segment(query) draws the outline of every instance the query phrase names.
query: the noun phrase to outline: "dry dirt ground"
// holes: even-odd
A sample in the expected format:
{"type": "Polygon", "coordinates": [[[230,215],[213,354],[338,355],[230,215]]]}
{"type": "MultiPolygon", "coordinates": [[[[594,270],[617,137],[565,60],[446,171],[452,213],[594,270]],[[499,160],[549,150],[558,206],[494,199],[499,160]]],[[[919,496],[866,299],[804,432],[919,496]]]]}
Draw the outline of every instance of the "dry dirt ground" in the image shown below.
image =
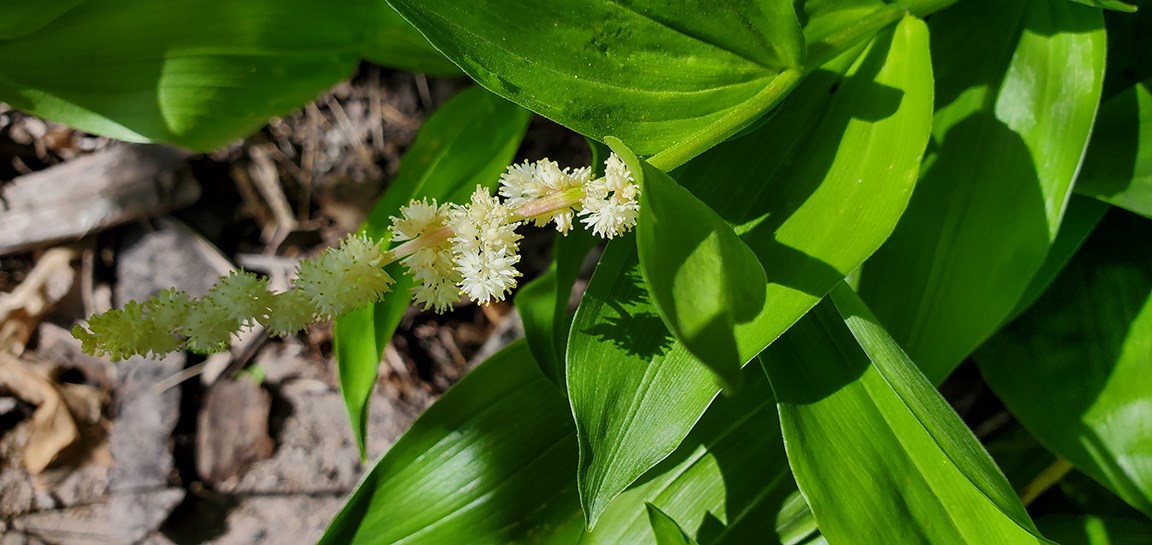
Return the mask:
{"type": "MultiPolygon", "coordinates": [[[[337,386],[329,326],[320,323],[298,337],[270,340],[257,331],[237,341],[230,353],[204,358],[179,353],[160,361],[136,359],[114,364],[84,355],[67,330],[82,317],[171,286],[201,295],[217,277],[238,266],[267,275],[273,284],[286,282],[297,259],[323,248],[359,226],[370,206],[396,172],[402,155],[427,115],[467,83],[459,80],[434,80],[364,64],[354,78],[293,115],[271,121],[261,132],[213,154],[195,155],[169,147],[129,145],[78,132],[0,106],[0,545],[138,543],[302,544],[315,542],[365,468],[357,454],[337,386]]],[[[477,361],[522,333],[511,304],[466,306],[442,316],[410,310],[384,356],[372,401],[368,447],[370,460],[386,450],[417,415],[477,361]]],[[[546,123],[534,123],[519,156],[583,159],[582,142],[546,123]]],[[[545,266],[549,236],[528,238],[523,269],[526,279],[545,266]]]]}

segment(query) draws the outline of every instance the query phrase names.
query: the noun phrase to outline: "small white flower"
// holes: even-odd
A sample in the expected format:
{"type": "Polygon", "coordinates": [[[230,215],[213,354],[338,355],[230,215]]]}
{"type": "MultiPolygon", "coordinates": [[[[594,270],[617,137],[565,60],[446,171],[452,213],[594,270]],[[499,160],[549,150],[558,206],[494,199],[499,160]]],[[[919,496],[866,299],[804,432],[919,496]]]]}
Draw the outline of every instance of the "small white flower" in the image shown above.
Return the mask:
{"type": "Polygon", "coordinates": [[[616,154],[612,153],[605,162],[605,177],[585,183],[585,194],[579,214],[583,223],[600,237],[610,239],[627,231],[635,226],[638,216],[639,206],[638,199],[640,191],[632,174],[616,154]]]}
{"type": "Polygon", "coordinates": [[[455,270],[461,275],[458,284],[460,291],[476,302],[486,304],[494,300],[502,300],[510,290],[516,286],[516,278],[521,274],[513,267],[520,260],[518,244],[521,236],[514,232],[519,222],[510,222],[512,214],[511,209],[478,185],[468,205],[454,205],[449,213],[448,224],[455,233],[451,239],[455,270]]]}
{"type": "MultiPolygon", "coordinates": [[[[417,283],[411,290],[413,300],[425,310],[433,309],[439,314],[451,308],[459,300],[460,291],[456,284],[460,281],[460,275],[454,268],[451,240],[445,240],[440,243],[420,248],[401,261],[417,283]]],[[[439,207],[434,199],[430,205],[426,200],[414,201],[401,209],[401,217],[392,217],[393,240],[398,241],[412,240],[447,226],[450,208],[447,204],[439,207]]]]}
{"type": "Polygon", "coordinates": [[[392,217],[392,241],[401,242],[414,239],[426,232],[444,225],[445,215],[447,206],[438,206],[434,198],[430,205],[425,197],[421,202],[414,200],[400,210],[401,217],[392,217]]]}
{"type": "MultiPolygon", "coordinates": [[[[500,195],[505,197],[507,205],[513,210],[531,202],[551,196],[559,197],[566,191],[581,187],[591,179],[591,169],[587,167],[575,169],[561,169],[558,163],[545,158],[533,164],[526,162],[510,166],[501,177],[500,195]]],[[[531,218],[534,225],[540,228],[554,220],[557,231],[566,235],[572,224],[572,220],[579,206],[578,202],[574,207],[570,206],[536,215],[531,218]]]]}

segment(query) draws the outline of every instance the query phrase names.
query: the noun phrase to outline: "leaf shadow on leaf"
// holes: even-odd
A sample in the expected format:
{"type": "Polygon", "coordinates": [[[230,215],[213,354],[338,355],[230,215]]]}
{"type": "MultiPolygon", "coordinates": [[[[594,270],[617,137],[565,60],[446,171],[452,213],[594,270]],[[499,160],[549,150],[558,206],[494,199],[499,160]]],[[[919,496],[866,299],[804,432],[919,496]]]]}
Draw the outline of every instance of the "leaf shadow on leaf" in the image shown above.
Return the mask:
{"type": "Polygon", "coordinates": [[[859,379],[868,368],[870,360],[858,344],[841,342],[831,333],[843,329],[845,319],[854,318],[875,323],[874,317],[852,312],[842,315],[828,296],[761,355],[760,360],[770,381],[784,383],[777,377],[801,375],[802,379],[790,379],[786,381],[793,387],[783,387],[779,384],[772,390],[778,403],[789,405],[804,405],[817,403],[859,379]],[[828,353],[829,349],[845,353],[833,361],[842,366],[841,372],[831,373],[796,364],[815,354],[828,353]]]}
{"type": "Polygon", "coordinates": [[[648,292],[644,287],[638,263],[634,263],[616,281],[625,289],[613,290],[613,298],[603,301],[616,315],[606,314],[595,326],[585,331],[601,341],[609,342],[617,348],[644,360],[649,360],[668,351],[672,346],[674,338],[655,311],[648,292]]]}
{"type": "MultiPolygon", "coordinates": [[[[1140,111],[1137,92],[1123,92],[1102,103],[1096,122],[1094,137],[1090,142],[1080,176],[1076,183],[1077,190],[1083,188],[1085,194],[1110,199],[1129,189],[1136,174],[1139,154],[1140,111]]],[[[1148,82],[1142,82],[1136,85],[1152,90],[1148,82]]]]}
{"type": "Polygon", "coordinates": [[[1030,309],[983,346],[975,356],[987,381],[1026,427],[1058,455],[1065,457],[1093,478],[1113,488],[1130,502],[1145,498],[1142,510],[1148,511],[1147,471],[1140,473],[1137,448],[1118,444],[1126,433],[1137,435],[1147,419],[1149,403],[1132,400],[1139,386],[1125,388],[1120,385],[1132,375],[1119,368],[1132,348],[1131,340],[1142,336],[1140,317],[1152,293],[1152,259],[1141,244],[1132,244],[1152,237],[1152,224],[1147,219],[1113,207],[1050,288],[1030,309]],[[1145,294],[1143,298],[1132,298],[1131,294],[1145,294]],[[1068,377],[1076,377],[1073,385],[1068,377]]]}

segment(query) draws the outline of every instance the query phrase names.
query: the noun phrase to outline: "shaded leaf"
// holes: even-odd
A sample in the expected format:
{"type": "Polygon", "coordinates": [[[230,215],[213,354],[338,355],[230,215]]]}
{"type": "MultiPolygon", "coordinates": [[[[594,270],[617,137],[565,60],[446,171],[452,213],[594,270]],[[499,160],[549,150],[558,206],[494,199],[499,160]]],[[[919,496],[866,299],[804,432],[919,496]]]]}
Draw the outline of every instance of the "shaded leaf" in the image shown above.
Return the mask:
{"type": "Polygon", "coordinates": [[[734,327],[739,323],[746,323],[756,316],[764,306],[766,276],[758,258],[719,215],[662,172],[635,156],[617,140],[609,138],[608,143],[628,165],[641,189],[639,218],[636,237],[637,251],[646,287],[664,323],[688,351],[711,369],[726,387],[737,387],[743,360],[738,351],[734,327]]]}
{"type": "Polygon", "coordinates": [[[933,124],[933,141],[915,195],[891,238],[862,269],[859,293],[932,382],[938,382],[1007,319],[1045,259],[1063,217],[1072,183],[1088,140],[1101,91],[1105,43],[1100,11],[1064,1],[978,0],[962,9],[944,11],[930,21],[938,105],[933,124]]]}
{"type": "MultiPolygon", "coordinates": [[[[760,130],[721,145],[673,173],[676,180],[724,218],[759,257],[769,278],[764,307],[751,322],[736,327],[737,348],[743,362],[751,359],[814,305],[825,293],[873,252],[891,232],[909,197],[928,132],[931,113],[931,82],[926,29],[920,21],[906,18],[895,30],[883,33],[858,60],[853,54],[811,77],[760,130]]],[[[609,243],[577,311],[568,347],[568,390],[579,433],[581,497],[590,521],[594,521],[613,498],[678,446],[718,392],[708,370],[672,338],[643,287],[631,236],[609,243]]]]}
{"type": "Polygon", "coordinates": [[[436,76],[453,76],[461,74],[460,69],[435,49],[422,34],[406,21],[384,1],[377,1],[372,28],[372,35],[360,53],[370,62],[393,68],[436,76]]]}
{"type": "Polygon", "coordinates": [[[1137,6],[1120,0],[1070,0],[1086,5],[1128,13],[1132,13],[1137,11],[1137,6]]]}
{"type": "Polygon", "coordinates": [[[305,0],[231,2],[224,0],[170,0],[162,2],[103,0],[83,2],[33,33],[16,39],[0,41],[0,98],[16,107],[85,130],[129,141],[159,141],[207,151],[255,131],[272,116],[290,113],[351,73],[372,30],[372,20],[380,5],[376,1],[354,0],[337,9],[305,0]]]}
{"type": "Polygon", "coordinates": [[[1094,197],[1152,219],[1152,79],[1132,87],[1105,102],[1101,107],[1082,171],[1076,185],[1076,192],[1094,197]]]}
{"type": "MultiPolygon", "coordinates": [[[[426,121],[404,158],[397,176],[376,204],[362,229],[374,239],[387,239],[391,216],[411,200],[426,197],[443,202],[464,202],[477,186],[493,187],[512,158],[527,128],[530,113],[479,88],[464,91],[443,106],[426,121]]],[[[379,360],[410,302],[409,291],[414,284],[401,265],[397,263],[389,266],[388,272],[396,281],[392,293],[383,302],[354,310],[338,318],[334,325],[334,348],[342,393],[361,455],[365,455],[367,405],[376,380],[379,360]]]]}
{"type": "Polygon", "coordinates": [[[817,520],[821,533],[835,543],[1044,543],[1009,484],[971,432],[848,287],[841,283],[826,299],[760,356],[775,393],[789,460],[798,483],[817,520]]]}
{"type": "Polygon", "coordinates": [[[1152,237],[1152,222],[1118,211],[1108,216],[1069,265],[1031,309],[985,345],[975,356],[989,385],[1024,426],[1049,448],[1147,514],[1152,514],[1152,429],[1152,357],[1152,258],[1143,245],[1132,243],[1152,237]]]}
{"type": "Polygon", "coordinates": [[[1142,545],[1147,543],[1148,536],[1152,536],[1152,521],[1145,519],[1131,518],[1104,517],[1085,515],[1047,515],[1037,518],[1036,524],[1045,534],[1062,545],[1142,545]]]}
{"type": "Polygon", "coordinates": [[[36,31],[81,3],[84,0],[8,0],[0,5],[0,40],[6,40],[20,37],[36,31]]]}

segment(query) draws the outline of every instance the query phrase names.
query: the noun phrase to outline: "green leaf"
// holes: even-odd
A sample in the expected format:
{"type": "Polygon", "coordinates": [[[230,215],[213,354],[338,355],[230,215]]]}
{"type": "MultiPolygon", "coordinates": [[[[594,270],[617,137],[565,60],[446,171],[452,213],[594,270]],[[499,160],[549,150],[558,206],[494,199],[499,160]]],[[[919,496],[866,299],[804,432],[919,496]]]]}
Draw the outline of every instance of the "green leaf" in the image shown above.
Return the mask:
{"type": "Polygon", "coordinates": [[[1110,208],[1107,204],[1084,196],[1074,195],[1070,198],[1067,210],[1059,231],[1041,266],[1028,285],[1012,313],[1010,320],[1018,316],[1036,301],[1070,260],[1110,208]]]}
{"type": "Polygon", "coordinates": [[[1009,484],[971,432],[848,287],[841,283],[831,295],[760,356],[775,393],[789,460],[795,476],[824,536],[834,543],[1044,543],[1009,484]]]}
{"type": "Polygon", "coordinates": [[[367,0],[352,0],[337,9],[307,0],[169,0],[161,2],[105,0],[83,2],[30,35],[0,42],[0,98],[18,108],[85,130],[126,140],[168,142],[205,152],[259,129],[271,116],[289,113],[351,73],[370,34],[379,3],[367,0]]]}
{"type": "Polygon", "coordinates": [[[1017,418],[1047,447],[1145,513],[1152,515],[1152,445],[1148,423],[1152,421],[1152,358],[1152,258],[1142,242],[1152,235],[1152,222],[1117,210],[1107,217],[1041,299],[1024,315],[991,340],[975,355],[987,382],[1017,418]]]}
{"type": "Polygon", "coordinates": [[[1094,197],[1152,219],[1152,79],[1132,87],[1102,104],[1082,171],[1076,185],[1076,192],[1094,197]]]}
{"type": "Polygon", "coordinates": [[[765,92],[779,98],[778,77],[786,67],[797,66],[804,57],[803,36],[790,0],[733,0],[720,3],[697,0],[691,2],[572,0],[561,3],[491,0],[463,3],[452,0],[393,0],[392,5],[479,84],[525,107],[599,141],[606,135],[618,136],[640,155],[656,153],[732,114],[750,123],[769,106],[761,101],[765,92]]]}
{"type": "MultiPolygon", "coordinates": [[[[824,294],[865,259],[888,237],[908,200],[929,130],[932,95],[927,33],[922,22],[908,18],[893,30],[883,33],[859,59],[846,55],[836,66],[814,73],[763,128],[715,148],[673,173],[678,182],[727,220],[763,263],[768,276],[765,305],[753,321],[736,327],[737,346],[742,362],[750,360],[819,301],[824,294]]],[[[669,334],[642,284],[632,236],[609,243],[577,311],[568,346],[568,390],[579,433],[581,498],[590,521],[595,521],[615,496],[675,449],[718,393],[709,371],[669,334]]]]}
{"type": "Polygon", "coordinates": [[[721,399],[703,416],[702,425],[667,462],[648,474],[645,482],[617,498],[595,532],[586,532],[576,493],[574,428],[568,408],[559,391],[540,372],[524,344],[519,342],[482,364],[439,399],[367,473],[321,540],[321,544],[355,545],[405,543],[409,545],[453,543],[466,536],[468,543],[612,544],[648,544],[653,539],[644,503],[651,503],[684,523],[696,540],[705,545],[737,545],[752,542],[791,545],[801,543],[814,532],[815,525],[790,476],[768,382],[756,368],[748,368],[747,386],[738,397],[721,399]]]}
{"type": "Polygon", "coordinates": [[[523,324],[526,339],[542,371],[549,379],[562,388],[565,383],[564,372],[564,353],[572,320],[568,310],[569,297],[585,257],[591,249],[598,244],[599,240],[585,230],[573,230],[566,236],[557,236],[553,245],[553,261],[548,270],[532,281],[524,285],[515,294],[515,304],[523,324]]]}
{"type": "MultiPolygon", "coordinates": [[[[425,197],[443,202],[464,202],[478,184],[492,188],[513,157],[525,133],[530,116],[528,112],[479,88],[470,88],[446,103],[428,119],[405,155],[397,176],[374,207],[362,230],[375,239],[387,239],[391,216],[411,200],[425,197]]],[[[334,347],[342,393],[361,455],[365,457],[365,443],[368,402],[377,377],[377,367],[382,354],[410,301],[409,292],[414,283],[399,263],[389,266],[388,272],[396,280],[392,295],[375,305],[354,310],[338,318],[334,325],[334,347]]]]}
{"type": "Polygon", "coordinates": [[[1087,515],[1048,515],[1037,518],[1036,524],[1045,534],[1063,545],[1145,545],[1152,534],[1152,521],[1136,518],[1103,517],[1087,515]]]}
{"type": "Polygon", "coordinates": [[[477,367],[425,412],[388,452],[370,469],[320,541],[320,545],[347,545],[405,543],[410,545],[455,543],[466,537],[469,544],[507,544],[541,532],[554,536],[555,542],[573,543],[583,529],[572,475],[576,462],[575,433],[562,395],[539,371],[525,343],[516,343],[477,367]]]}
{"type": "Polygon", "coordinates": [[[81,3],[84,0],[7,0],[0,5],[0,40],[6,40],[20,37],[36,31],[81,3]]]}
{"type": "Polygon", "coordinates": [[[676,520],[687,535],[704,545],[734,545],[756,543],[795,545],[815,532],[815,522],[797,490],[788,466],[770,387],[762,372],[753,365],[745,369],[744,386],[738,395],[721,397],[711,406],[679,448],[610,504],[595,528],[580,539],[581,545],[617,545],[625,543],[651,543],[651,531],[645,503],[651,503],[676,520]]]}
{"type": "Polygon", "coordinates": [[[938,382],[1007,319],[1048,254],[1063,217],[1071,186],[1087,144],[1100,94],[1104,66],[1105,38],[1100,11],[1063,1],[979,0],[967,5],[969,9],[944,11],[931,20],[938,103],[933,126],[933,143],[911,204],[892,237],[863,268],[859,288],[861,296],[932,382],[938,382]]]}
{"type": "Polygon", "coordinates": [[[738,352],[734,326],[752,320],[764,306],[767,283],[765,273],[756,255],[718,214],[661,171],[636,157],[618,140],[609,137],[608,143],[627,164],[641,188],[640,209],[636,239],[637,251],[646,287],[664,323],[686,349],[714,372],[726,388],[737,387],[743,360],[738,352]]]}
{"type": "Polygon", "coordinates": [[[1071,1],[1086,5],[1091,6],[1128,13],[1135,13],[1139,8],[1135,5],[1124,2],[1120,0],[1071,0],[1071,1]]]}
{"type": "Polygon", "coordinates": [[[696,541],[687,536],[680,527],[677,522],[651,503],[645,503],[653,532],[655,535],[657,545],[698,545],[696,541]]]}
{"type": "Polygon", "coordinates": [[[435,49],[422,34],[406,21],[384,1],[377,1],[373,24],[373,33],[361,54],[370,62],[407,71],[427,74],[435,76],[453,76],[461,74],[460,69],[435,49]]]}

